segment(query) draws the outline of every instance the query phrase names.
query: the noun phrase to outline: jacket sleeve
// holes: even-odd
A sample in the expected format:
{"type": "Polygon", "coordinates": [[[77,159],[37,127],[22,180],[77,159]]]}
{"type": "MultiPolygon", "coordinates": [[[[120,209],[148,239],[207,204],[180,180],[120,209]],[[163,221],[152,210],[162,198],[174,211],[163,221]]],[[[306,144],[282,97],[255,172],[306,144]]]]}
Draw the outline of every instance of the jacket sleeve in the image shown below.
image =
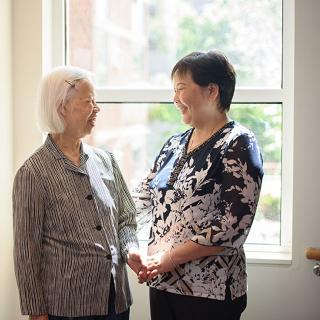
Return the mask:
{"type": "Polygon", "coordinates": [[[13,212],[14,234],[14,261],[15,273],[20,296],[21,314],[34,315],[47,314],[43,291],[44,290],[41,279],[41,262],[42,240],[42,232],[45,209],[42,189],[40,184],[37,180],[35,176],[25,164],[17,173],[14,180],[13,191],[13,212]]]}
{"type": "Polygon", "coordinates": [[[253,135],[243,134],[234,139],[230,144],[223,157],[217,180],[219,185],[215,186],[220,190],[221,195],[213,214],[211,219],[206,225],[198,225],[198,233],[191,239],[197,243],[204,245],[222,246],[232,250],[241,247],[244,243],[251,227],[258,203],[263,174],[261,155],[255,139],[253,135]]]}
{"type": "Polygon", "coordinates": [[[119,225],[118,225],[121,254],[122,258],[127,262],[127,256],[128,252],[132,249],[138,249],[139,245],[136,233],[136,209],[132,199],[130,193],[124,180],[119,167],[113,155],[111,155],[112,166],[115,178],[116,186],[119,198],[119,225]]]}

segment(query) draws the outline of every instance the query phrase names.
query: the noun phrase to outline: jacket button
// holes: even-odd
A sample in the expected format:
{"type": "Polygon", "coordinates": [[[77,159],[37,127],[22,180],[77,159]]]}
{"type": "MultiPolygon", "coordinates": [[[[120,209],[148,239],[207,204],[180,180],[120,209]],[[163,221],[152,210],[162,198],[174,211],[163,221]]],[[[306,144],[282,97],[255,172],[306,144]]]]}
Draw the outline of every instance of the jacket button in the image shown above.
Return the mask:
{"type": "Polygon", "coordinates": [[[93,198],[94,197],[90,194],[85,197],[87,200],[92,200],[93,198]]]}
{"type": "Polygon", "coordinates": [[[100,231],[102,228],[99,224],[97,227],[96,225],[96,230],[100,231]]]}
{"type": "Polygon", "coordinates": [[[108,260],[111,260],[112,259],[112,255],[111,254],[107,254],[107,256],[106,256],[108,260]]]}

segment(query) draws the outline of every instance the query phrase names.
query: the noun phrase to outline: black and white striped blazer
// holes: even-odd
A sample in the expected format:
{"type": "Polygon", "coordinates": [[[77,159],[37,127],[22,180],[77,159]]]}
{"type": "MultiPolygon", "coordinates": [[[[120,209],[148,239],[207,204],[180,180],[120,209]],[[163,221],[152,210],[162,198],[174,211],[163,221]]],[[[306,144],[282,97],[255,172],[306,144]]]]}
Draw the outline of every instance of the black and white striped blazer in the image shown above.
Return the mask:
{"type": "Polygon", "coordinates": [[[14,256],[16,277],[20,295],[21,313],[30,315],[47,314],[70,317],[108,314],[108,302],[111,273],[113,277],[116,291],[116,312],[120,313],[128,309],[132,302],[125,264],[127,252],[131,248],[139,246],[136,235],[135,208],[128,190],[115,160],[111,154],[84,144],[81,145],[81,162],[79,168],[68,160],[55,144],[49,135],[44,144],[19,169],[14,180],[13,193],[14,237],[14,256]]]}

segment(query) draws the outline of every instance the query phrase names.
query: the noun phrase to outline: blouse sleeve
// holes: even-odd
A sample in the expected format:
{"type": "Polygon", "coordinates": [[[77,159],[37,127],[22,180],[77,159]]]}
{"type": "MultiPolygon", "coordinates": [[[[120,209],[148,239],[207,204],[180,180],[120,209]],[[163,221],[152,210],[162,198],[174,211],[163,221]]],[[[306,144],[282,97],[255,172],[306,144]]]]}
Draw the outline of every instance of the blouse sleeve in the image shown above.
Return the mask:
{"type": "Polygon", "coordinates": [[[220,246],[232,249],[241,247],[244,243],[251,227],[258,203],[262,180],[263,175],[262,160],[258,145],[253,135],[243,134],[235,139],[231,142],[222,159],[221,171],[218,175],[219,186],[221,193],[221,198],[213,215],[209,225],[204,226],[199,226],[199,232],[191,239],[195,242],[204,245],[220,246]]]}
{"type": "Polygon", "coordinates": [[[42,245],[42,240],[43,224],[45,213],[44,196],[39,182],[29,168],[24,166],[17,173],[14,181],[13,190],[13,212],[14,234],[14,263],[15,271],[20,297],[20,302],[22,314],[33,315],[47,314],[46,304],[44,300],[43,285],[40,277],[42,245]]]}
{"type": "Polygon", "coordinates": [[[147,175],[138,185],[131,193],[137,210],[137,215],[138,231],[151,221],[152,201],[149,186],[150,183],[156,175],[163,162],[165,158],[165,153],[171,138],[164,144],[164,145],[160,151],[154,162],[153,168],[149,171],[147,175]]]}
{"type": "Polygon", "coordinates": [[[119,237],[120,243],[121,255],[126,262],[128,252],[132,249],[138,249],[139,245],[136,233],[136,211],[135,206],[132,199],[129,191],[122,175],[119,167],[113,155],[111,155],[111,159],[113,168],[114,175],[119,197],[119,237]]]}
{"type": "Polygon", "coordinates": [[[137,218],[138,228],[139,230],[145,225],[149,223],[151,219],[152,204],[151,197],[149,189],[149,184],[153,177],[154,177],[155,173],[153,170],[150,170],[148,174],[144,180],[140,182],[138,186],[133,190],[132,195],[137,211],[137,218]]]}

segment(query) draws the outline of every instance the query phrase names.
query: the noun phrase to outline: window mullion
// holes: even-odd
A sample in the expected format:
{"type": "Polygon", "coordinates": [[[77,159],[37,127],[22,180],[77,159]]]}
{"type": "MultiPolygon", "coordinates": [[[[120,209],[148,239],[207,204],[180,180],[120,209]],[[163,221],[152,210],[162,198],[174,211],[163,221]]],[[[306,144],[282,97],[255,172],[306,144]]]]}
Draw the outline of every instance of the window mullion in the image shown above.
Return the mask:
{"type": "MultiPolygon", "coordinates": [[[[97,95],[97,101],[107,103],[138,103],[161,102],[165,103],[172,101],[173,93],[172,89],[96,89],[97,95]]],[[[236,89],[233,101],[235,103],[273,103],[282,102],[284,97],[283,89],[236,89]]]]}

